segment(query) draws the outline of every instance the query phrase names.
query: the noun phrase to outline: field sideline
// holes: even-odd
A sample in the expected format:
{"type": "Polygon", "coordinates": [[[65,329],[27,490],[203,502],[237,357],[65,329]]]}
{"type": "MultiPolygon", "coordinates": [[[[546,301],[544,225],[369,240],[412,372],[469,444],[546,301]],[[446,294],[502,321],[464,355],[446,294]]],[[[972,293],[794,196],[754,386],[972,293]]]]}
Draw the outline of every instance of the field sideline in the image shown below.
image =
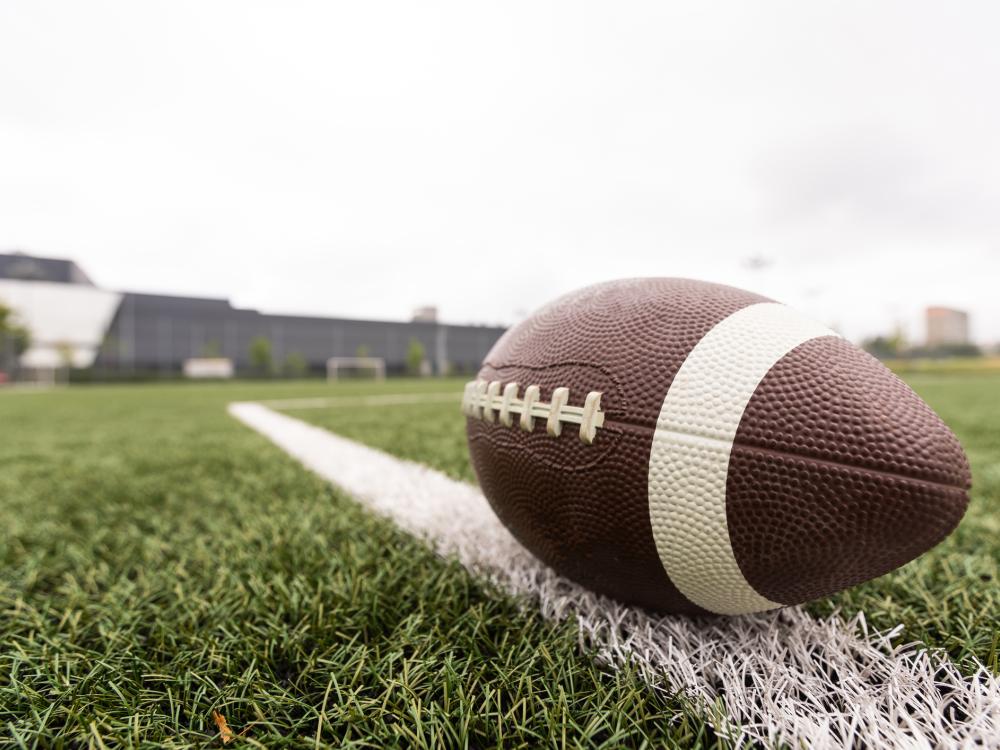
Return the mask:
{"type": "MultiPolygon", "coordinates": [[[[218,734],[210,712],[218,710],[250,741],[273,747],[342,744],[349,746],[605,746],[636,745],[727,746],[700,715],[665,691],[651,691],[635,668],[601,669],[581,651],[575,623],[545,620],[506,594],[351,501],[225,414],[227,402],[434,393],[461,386],[459,381],[392,381],[384,385],[273,383],[199,386],[92,387],[47,393],[0,394],[0,420],[15,437],[0,445],[0,522],[8,531],[1,541],[0,634],[8,646],[0,657],[0,720],[10,741],[27,747],[53,743],[198,745],[218,734]]],[[[981,664],[998,674],[997,587],[1000,547],[1000,376],[914,376],[912,383],[955,429],[971,455],[976,486],[970,513],[950,541],[904,570],[810,607],[813,615],[863,612],[874,628],[904,627],[905,637],[942,650],[968,675],[981,664]]],[[[459,480],[471,480],[457,409],[438,397],[355,407],[344,401],[285,411],[354,439],[434,467],[459,480]]]]}

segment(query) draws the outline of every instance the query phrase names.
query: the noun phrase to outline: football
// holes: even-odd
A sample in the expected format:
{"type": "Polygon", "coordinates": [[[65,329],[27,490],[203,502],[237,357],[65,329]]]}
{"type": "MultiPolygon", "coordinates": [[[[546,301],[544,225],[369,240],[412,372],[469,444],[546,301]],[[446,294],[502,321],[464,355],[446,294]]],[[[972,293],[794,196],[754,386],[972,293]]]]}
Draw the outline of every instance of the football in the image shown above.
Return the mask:
{"type": "Polygon", "coordinates": [[[661,612],[740,614],[805,602],[887,573],[932,548],[954,529],[967,507],[971,471],[959,441],[929,406],[884,365],[825,326],[767,298],[728,286],[683,279],[660,278],[611,281],[561,297],[503,334],[462,397],[470,456],[482,489],[499,518],[525,547],[560,574],[608,597],[661,612]]]}

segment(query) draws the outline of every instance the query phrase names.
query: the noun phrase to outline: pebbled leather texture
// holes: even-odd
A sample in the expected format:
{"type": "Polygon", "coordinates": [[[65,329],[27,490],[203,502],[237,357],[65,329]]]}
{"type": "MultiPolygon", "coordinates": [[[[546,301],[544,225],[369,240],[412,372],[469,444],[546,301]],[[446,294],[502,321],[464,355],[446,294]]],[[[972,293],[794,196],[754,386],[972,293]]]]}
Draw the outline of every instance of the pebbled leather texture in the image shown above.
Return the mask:
{"type": "Polygon", "coordinates": [[[780,359],[802,342],[819,337],[836,336],[832,330],[778,303],[757,303],[743,308],[720,322],[696,344],[673,380],[658,417],[648,468],[648,499],[651,523],[659,555],[669,577],[687,598],[716,613],[737,614],[777,608],[782,605],[763,596],[746,580],[731,545],[727,519],[727,482],[731,450],[742,416],[760,381],[780,359]]]}
{"type": "MultiPolygon", "coordinates": [[[[588,391],[601,391],[605,423],[589,447],[569,428],[559,438],[547,435],[541,419],[531,433],[485,420],[467,418],[470,455],[482,489],[501,520],[526,547],[561,574],[616,599],[664,612],[699,613],[706,611],[683,596],[667,576],[651,531],[647,475],[656,420],[675,375],[697,343],[720,322],[744,307],[771,300],[730,287],[683,279],[637,279],[598,284],[558,299],[506,333],[494,346],[478,375],[479,379],[540,386],[541,400],[548,401],[556,387],[569,387],[569,404],[582,406],[588,391]]],[[[929,548],[958,522],[967,500],[968,467],[958,442],[928,407],[882,365],[840,339],[824,338],[806,342],[774,364],[749,400],[735,436],[725,492],[730,541],[740,570],[756,591],[774,602],[791,603],[826,594],[891,569],[929,548]],[[909,541],[893,543],[893,522],[909,541]]]]}
{"type": "Polygon", "coordinates": [[[968,463],[958,440],[934,412],[905,383],[867,353],[841,339],[823,338],[803,343],[773,367],[750,400],[737,433],[728,477],[727,514],[731,542],[748,582],[764,596],[785,603],[802,602],[869,580],[895,569],[937,544],[956,526],[966,509],[971,478],[968,463]]]}

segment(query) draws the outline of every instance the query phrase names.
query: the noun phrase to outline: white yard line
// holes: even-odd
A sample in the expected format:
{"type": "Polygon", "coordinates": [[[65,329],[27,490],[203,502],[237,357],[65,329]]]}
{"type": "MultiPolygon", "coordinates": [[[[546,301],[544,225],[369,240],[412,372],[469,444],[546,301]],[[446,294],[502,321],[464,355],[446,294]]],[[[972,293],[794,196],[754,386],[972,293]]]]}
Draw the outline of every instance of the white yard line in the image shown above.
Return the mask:
{"type": "Polygon", "coordinates": [[[720,731],[738,742],[748,739],[771,744],[779,738],[813,748],[870,747],[877,748],[1000,747],[1000,680],[984,668],[966,677],[948,659],[911,644],[894,644],[901,627],[890,633],[870,633],[863,617],[813,619],[797,607],[751,616],[695,620],[676,616],[659,617],[603,599],[555,575],[520,546],[500,523],[477,488],[449,478],[422,465],[404,461],[253,403],[234,403],[229,413],[264,435],[307,467],[413,534],[427,539],[443,555],[455,556],[467,568],[490,579],[516,595],[527,597],[548,619],[576,619],[583,648],[611,667],[629,661],[639,666],[650,683],[659,689],[679,691],[696,702],[720,731]]]}
{"type": "Polygon", "coordinates": [[[350,396],[265,400],[256,403],[278,410],[319,409],[326,408],[360,406],[375,406],[449,402],[460,403],[462,394],[455,392],[432,392],[428,393],[419,393],[389,394],[370,396],[350,396]]]}

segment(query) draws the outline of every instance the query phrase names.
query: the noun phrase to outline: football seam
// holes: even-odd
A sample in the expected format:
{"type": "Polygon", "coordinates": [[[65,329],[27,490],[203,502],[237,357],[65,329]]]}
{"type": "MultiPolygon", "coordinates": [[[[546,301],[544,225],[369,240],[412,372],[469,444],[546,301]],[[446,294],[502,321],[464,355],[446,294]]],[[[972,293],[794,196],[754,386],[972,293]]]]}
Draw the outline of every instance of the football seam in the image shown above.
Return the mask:
{"type": "MultiPolygon", "coordinates": [[[[965,484],[918,477],[858,463],[841,462],[792,451],[779,450],[741,441],[732,441],[696,433],[660,429],[664,433],[715,443],[721,446],[732,446],[731,452],[737,448],[778,458],[785,458],[805,462],[832,469],[862,471],[882,479],[901,481],[937,489],[957,490],[966,493],[971,487],[971,480],[965,484]]],[[[607,418],[592,447],[599,447],[600,435],[607,433],[615,436],[616,444],[625,431],[653,434],[658,429],[647,424],[628,420],[607,418]]],[[[574,471],[578,471],[596,466],[607,458],[617,445],[605,446],[599,458],[582,465],[562,465],[527,453],[528,458],[551,466],[574,471]]],[[[469,440],[485,440],[500,449],[514,452],[521,447],[500,442],[491,435],[481,433],[469,437],[469,440]]],[[[545,433],[544,427],[536,428],[526,435],[545,433]]],[[[506,432],[512,429],[498,424],[487,423],[506,432]]],[[[561,436],[552,440],[564,439],[568,436],[561,436]]]]}
{"type": "MultiPolygon", "coordinates": [[[[576,465],[570,464],[562,464],[531,454],[524,450],[524,446],[513,445],[512,441],[500,441],[494,435],[483,432],[468,436],[469,442],[483,440],[495,447],[498,451],[512,454],[520,451],[520,455],[527,455],[533,460],[552,467],[571,472],[577,472],[593,468],[599,465],[613,454],[624,433],[621,429],[610,428],[606,423],[600,433],[609,433],[615,436],[615,444],[603,446],[599,455],[586,463],[576,465]]],[[[542,436],[551,441],[565,439],[570,436],[551,437],[546,434],[544,426],[539,429],[537,425],[532,432],[516,432],[515,435],[537,435],[542,436]]],[[[485,423],[480,420],[475,420],[475,424],[482,424],[484,429],[488,426],[493,427],[499,427],[498,434],[508,434],[513,428],[503,426],[498,423],[485,423]]],[[[596,442],[587,448],[593,447],[598,443],[596,442]]],[[[473,420],[471,416],[466,420],[473,420]]]]}
{"type": "MultiPolygon", "coordinates": [[[[812,463],[822,467],[837,469],[855,469],[887,479],[907,482],[935,489],[957,490],[966,493],[971,487],[971,482],[964,485],[912,476],[879,468],[873,468],[853,463],[842,463],[837,461],[809,456],[794,452],[788,452],[747,443],[734,441],[732,445],[733,449],[740,448],[770,456],[793,459],[812,463]]],[[[705,438],[711,440],[716,438],[705,438]]]]}

